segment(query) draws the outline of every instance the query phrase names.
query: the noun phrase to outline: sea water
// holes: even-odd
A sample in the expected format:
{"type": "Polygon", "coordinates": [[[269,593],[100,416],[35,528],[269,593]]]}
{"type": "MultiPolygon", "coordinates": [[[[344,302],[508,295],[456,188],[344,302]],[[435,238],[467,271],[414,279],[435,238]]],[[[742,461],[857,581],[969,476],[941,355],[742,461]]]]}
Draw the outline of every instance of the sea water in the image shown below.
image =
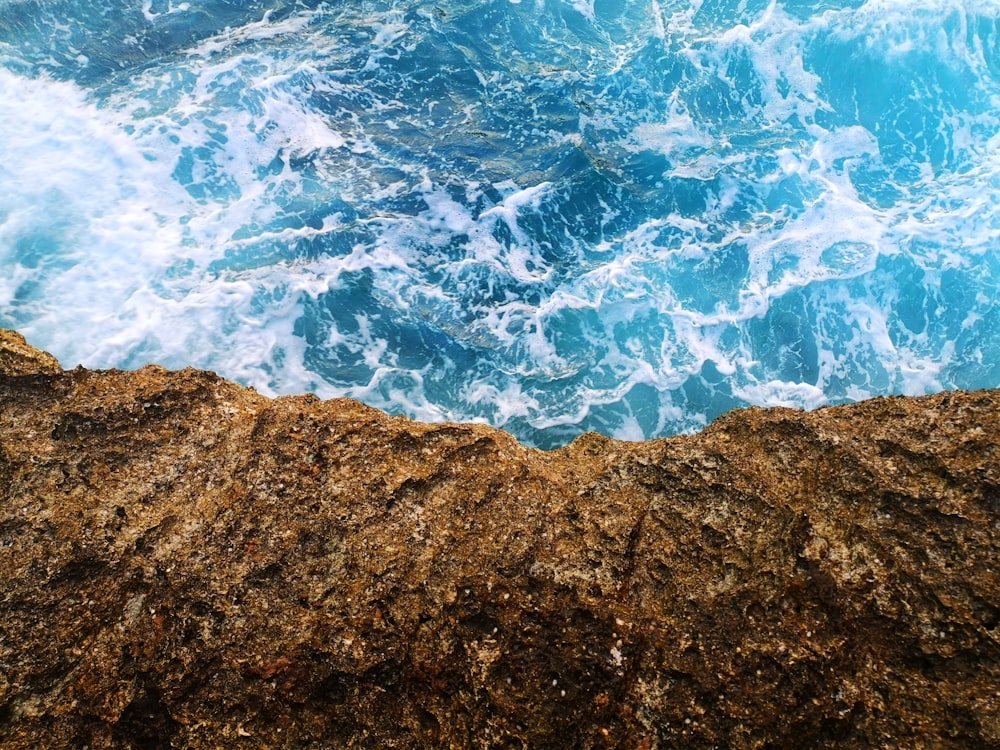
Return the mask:
{"type": "Polygon", "coordinates": [[[0,325],[17,329],[69,366],[134,368],[148,362],[212,369],[270,395],[312,391],[324,398],[343,395],[422,420],[481,421],[504,427],[529,444],[554,447],[589,429],[634,440],[696,430],[726,410],[751,404],[810,408],[879,395],[1000,386],[1000,4],[994,0],[441,0],[435,3],[247,0],[0,0],[0,325]]]}

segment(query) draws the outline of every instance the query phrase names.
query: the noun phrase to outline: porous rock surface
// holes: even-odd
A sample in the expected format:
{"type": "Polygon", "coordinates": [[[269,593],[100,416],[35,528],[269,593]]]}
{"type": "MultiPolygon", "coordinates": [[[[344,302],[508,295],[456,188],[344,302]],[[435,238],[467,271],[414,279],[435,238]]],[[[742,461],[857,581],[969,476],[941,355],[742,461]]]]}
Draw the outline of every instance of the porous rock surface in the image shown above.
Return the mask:
{"type": "Polygon", "coordinates": [[[7,331],[0,334],[0,746],[120,748],[311,747],[429,748],[1000,747],[1000,452],[1000,391],[883,399],[807,413],[782,409],[743,409],[720,419],[699,435],[631,444],[586,434],[564,449],[542,453],[488,426],[414,423],[349,401],[296,397],[271,400],[205,371],[62,371],[53,359],[7,331]]]}

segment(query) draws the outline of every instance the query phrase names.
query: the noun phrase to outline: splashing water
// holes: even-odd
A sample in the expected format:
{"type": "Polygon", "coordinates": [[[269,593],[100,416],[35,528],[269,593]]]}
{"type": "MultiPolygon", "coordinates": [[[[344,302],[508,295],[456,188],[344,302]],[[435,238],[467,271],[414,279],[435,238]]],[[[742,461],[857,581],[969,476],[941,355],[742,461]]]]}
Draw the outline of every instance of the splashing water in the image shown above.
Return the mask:
{"type": "Polygon", "coordinates": [[[344,395],[425,420],[487,421],[541,447],[558,445],[588,429],[632,440],[692,430],[733,407],[751,404],[810,407],[879,395],[1000,386],[1000,4],[983,0],[697,1],[545,0],[325,3],[212,0],[0,0],[0,325],[17,328],[68,365],[132,367],[148,362],[209,368],[271,394],[313,391],[323,397],[344,395]]]}

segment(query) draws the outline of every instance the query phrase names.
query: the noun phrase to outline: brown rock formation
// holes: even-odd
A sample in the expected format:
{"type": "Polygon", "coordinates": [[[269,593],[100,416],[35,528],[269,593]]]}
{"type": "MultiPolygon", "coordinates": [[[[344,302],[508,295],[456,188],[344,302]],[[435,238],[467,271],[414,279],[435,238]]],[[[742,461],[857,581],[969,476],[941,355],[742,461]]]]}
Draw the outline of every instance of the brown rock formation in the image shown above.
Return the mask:
{"type": "Polygon", "coordinates": [[[2,333],[0,347],[0,743],[4,748],[425,747],[512,748],[997,747],[1000,738],[1000,391],[886,399],[808,413],[760,408],[732,413],[696,436],[629,444],[589,435],[551,454],[526,448],[502,432],[481,426],[425,425],[386,415],[351,401],[301,397],[270,400],[204,371],[64,371],[13,333],[2,333]]]}

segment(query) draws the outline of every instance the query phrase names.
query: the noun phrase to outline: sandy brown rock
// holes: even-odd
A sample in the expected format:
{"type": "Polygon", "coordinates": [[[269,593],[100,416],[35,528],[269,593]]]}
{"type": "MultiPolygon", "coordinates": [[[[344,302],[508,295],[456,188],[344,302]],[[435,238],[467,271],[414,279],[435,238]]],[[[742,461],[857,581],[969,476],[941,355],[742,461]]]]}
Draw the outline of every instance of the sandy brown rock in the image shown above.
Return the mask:
{"type": "Polygon", "coordinates": [[[270,400],[204,371],[61,371],[16,335],[3,333],[0,340],[0,739],[4,748],[426,747],[511,748],[1000,747],[1000,391],[886,399],[811,412],[753,409],[731,413],[697,436],[630,444],[589,435],[554,453],[531,450],[487,426],[422,425],[346,401],[301,397],[270,400]]]}
{"type": "Polygon", "coordinates": [[[0,373],[10,376],[33,374],[60,374],[62,369],[57,359],[48,353],[34,348],[29,345],[21,334],[11,330],[0,329],[0,373]]]}

